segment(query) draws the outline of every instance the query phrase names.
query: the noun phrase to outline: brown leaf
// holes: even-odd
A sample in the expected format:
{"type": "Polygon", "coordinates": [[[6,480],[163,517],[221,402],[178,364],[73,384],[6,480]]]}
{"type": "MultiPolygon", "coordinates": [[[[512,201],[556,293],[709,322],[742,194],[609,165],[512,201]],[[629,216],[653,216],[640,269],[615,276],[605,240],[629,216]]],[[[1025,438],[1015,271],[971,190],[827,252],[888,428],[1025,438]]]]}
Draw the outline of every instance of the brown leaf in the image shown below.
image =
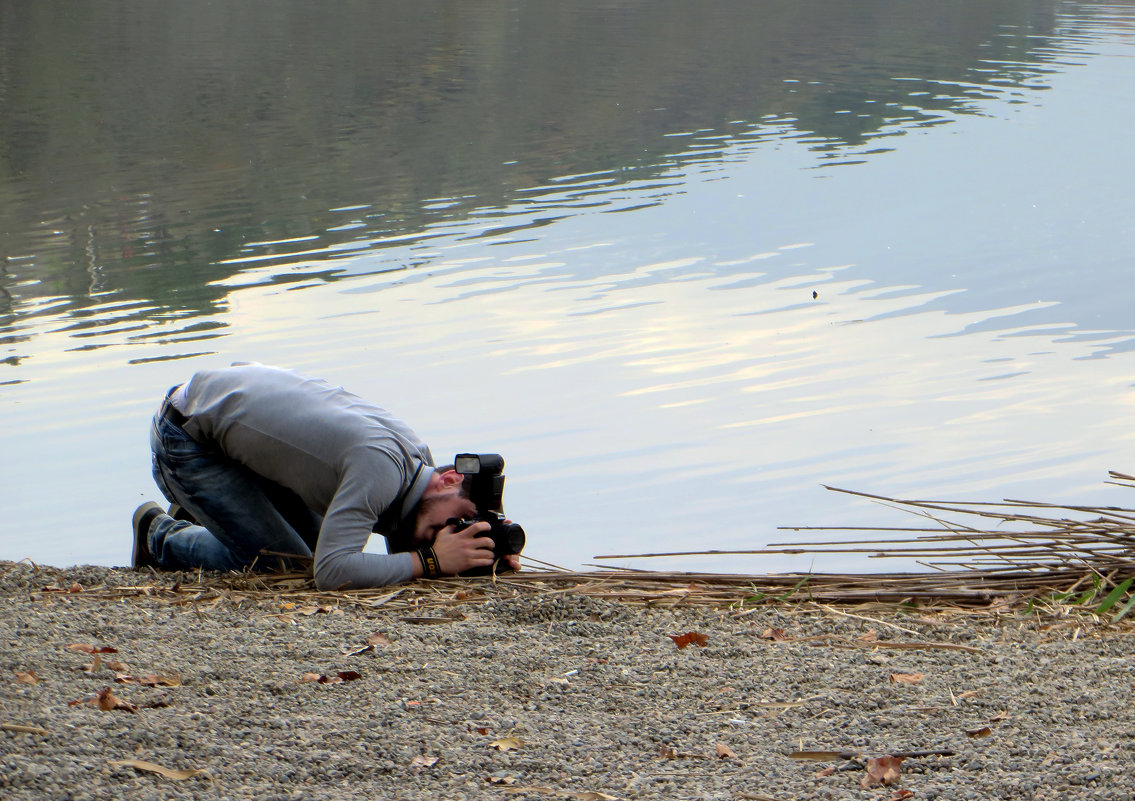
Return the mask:
{"type": "Polygon", "coordinates": [[[100,654],[96,653],[93,659],[90,663],[84,664],[80,668],[83,672],[94,673],[101,669],[102,665],[100,654]]]}
{"type": "Polygon", "coordinates": [[[83,591],[83,587],[80,583],[74,582],[68,589],[68,593],[79,593],[83,591]]]}
{"type": "Polygon", "coordinates": [[[783,628],[771,627],[766,629],[759,635],[761,639],[765,639],[779,642],[788,640],[790,638],[787,637],[783,628]]]}
{"type": "Polygon", "coordinates": [[[504,737],[491,742],[490,745],[500,751],[516,750],[521,748],[525,743],[518,738],[512,737],[504,737]]]}
{"type": "Polygon", "coordinates": [[[874,629],[870,629],[856,639],[862,642],[878,642],[877,631],[874,629]]]}
{"type": "Polygon", "coordinates": [[[891,683],[906,684],[914,685],[920,683],[924,677],[924,673],[915,673],[911,674],[901,673],[890,673],[890,679],[891,683]]]}
{"type": "Polygon", "coordinates": [[[137,770],[155,773],[171,780],[179,781],[198,776],[209,778],[208,770],[202,769],[182,770],[172,769],[149,762],[131,759],[127,760],[112,761],[107,764],[113,767],[131,767],[137,770]]]}
{"type": "Polygon", "coordinates": [[[94,697],[72,702],[68,705],[86,705],[95,706],[103,711],[109,711],[118,710],[136,713],[137,707],[131,703],[114,695],[108,686],[98,692],[94,697]]]}
{"type": "Polygon", "coordinates": [[[486,777],[486,780],[489,784],[501,786],[507,786],[515,784],[516,780],[515,777],[508,776],[498,777],[486,777]]]}
{"type": "Polygon", "coordinates": [[[104,663],[107,669],[115,672],[124,673],[129,673],[129,667],[123,662],[116,660],[109,660],[104,663]]]}
{"type": "Polygon", "coordinates": [[[17,683],[21,683],[25,684],[34,685],[39,682],[39,678],[34,671],[15,671],[15,676],[17,683]]]}
{"type": "Polygon", "coordinates": [[[675,643],[678,648],[682,649],[692,643],[704,648],[707,643],[707,636],[701,633],[691,631],[681,635],[668,635],[675,643]]]}
{"type": "Polygon", "coordinates": [[[410,765],[416,767],[432,767],[438,762],[440,758],[435,756],[428,756],[419,754],[414,756],[410,761],[410,765]]]}
{"type": "Polygon", "coordinates": [[[829,776],[835,773],[837,769],[836,766],[830,766],[815,773],[813,777],[820,778],[829,776]]]}
{"type": "Polygon", "coordinates": [[[914,795],[912,791],[904,789],[898,789],[893,792],[887,801],[904,801],[914,795]]]}
{"type": "Polygon", "coordinates": [[[904,758],[900,757],[883,756],[868,759],[866,766],[866,774],[860,782],[862,788],[866,789],[878,785],[889,785],[895,783],[900,777],[899,767],[904,758]]]}
{"type": "Polygon", "coordinates": [[[96,646],[84,643],[77,643],[66,646],[66,650],[77,651],[90,654],[113,653],[118,653],[116,648],[109,646],[96,646]]]}
{"type": "Polygon", "coordinates": [[[737,755],[732,750],[729,746],[723,743],[716,743],[716,754],[717,758],[722,759],[730,758],[731,759],[736,759],[737,755]]]}
{"type": "Polygon", "coordinates": [[[375,632],[367,640],[368,644],[372,646],[382,647],[392,645],[392,641],[384,634],[380,632],[375,632]]]}
{"type": "Polygon", "coordinates": [[[966,736],[971,738],[978,739],[987,737],[992,735],[992,728],[987,726],[964,730],[966,735],[966,736]]]}
{"type": "Polygon", "coordinates": [[[1006,720],[1010,718],[1010,716],[1007,711],[1001,711],[989,719],[989,721],[994,723],[999,722],[1006,720]]]}
{"type": "Polygon", "coordinates": [[[356,680],[361,678],[361,674],[356,671],[339,671],[331,675],[325,675],[309,672],[302,674],[300,682],[316,682],[322,684],[336,684],[356,680]]]}

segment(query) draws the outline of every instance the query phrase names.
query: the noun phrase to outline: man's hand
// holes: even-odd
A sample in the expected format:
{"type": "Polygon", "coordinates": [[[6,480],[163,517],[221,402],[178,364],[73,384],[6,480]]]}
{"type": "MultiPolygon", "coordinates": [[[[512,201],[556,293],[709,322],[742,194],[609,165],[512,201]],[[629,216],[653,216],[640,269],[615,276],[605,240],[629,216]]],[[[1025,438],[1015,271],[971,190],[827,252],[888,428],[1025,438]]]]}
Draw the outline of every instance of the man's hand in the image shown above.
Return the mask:
{"type": "Polygon", "coordinates": [[[432,546],[441,572],[448,575],[455,575],[475,567],[484,567],[493,564],[494,559],[492,538],[477,535],[490,531],[490,526],[487,522],[479,521],[458,532],[453,526],[444,527],[438,534],[432,546]]]}

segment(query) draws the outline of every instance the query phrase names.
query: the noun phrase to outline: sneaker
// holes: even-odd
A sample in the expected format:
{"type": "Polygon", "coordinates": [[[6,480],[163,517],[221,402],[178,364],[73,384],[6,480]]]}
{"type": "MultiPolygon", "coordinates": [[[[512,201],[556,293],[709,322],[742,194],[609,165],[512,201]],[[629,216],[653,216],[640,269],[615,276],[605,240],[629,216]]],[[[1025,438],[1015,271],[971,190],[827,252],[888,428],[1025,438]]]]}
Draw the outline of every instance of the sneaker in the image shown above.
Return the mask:
{"type": "Polygon", "coordinates": [[[151,526],[157,516],[164,513],[163,509],[157,504],[153,502],[148,502],[136,508],[133,517],[134,540],[132,558],[132,568],[144,568],[149,567],[160,568],[160,565],[151,552],[149,546],[148,537],[151,526]]]}

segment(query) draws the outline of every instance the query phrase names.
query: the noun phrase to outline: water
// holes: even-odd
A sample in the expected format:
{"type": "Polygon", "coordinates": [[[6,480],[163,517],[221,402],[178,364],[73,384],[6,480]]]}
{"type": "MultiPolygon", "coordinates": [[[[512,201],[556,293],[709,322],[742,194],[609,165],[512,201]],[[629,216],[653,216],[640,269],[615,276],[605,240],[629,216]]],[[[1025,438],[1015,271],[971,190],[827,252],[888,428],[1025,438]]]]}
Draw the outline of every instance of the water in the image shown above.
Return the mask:
{"type": "MultiPolygon", "coordinates": [[[[889,495],[990,501],[1005,497],[1130,504],[1122,489],[1103,485],[1107,469],[1132,470],[1131,445],[1133,178],[1128,132],[1135,128],[1135,3],[995,2],[734,2],[702,7],[670,2],[365,4],[126,2],[95,6],[0,3],[0,557],[54,564],[127,562],[132,508],[157,494],[149,474],[147,423],[164,390],[202,368],[247,359],[301,368],[381,402],[411,422],[440,458],[461,450],[499,450],[508,460],[507,512],[528,529],[531,555],[574,568],[601,554],[758,547],[799,537],[779,525],[902,525],[902,513],[824,491],[823,483],[889,495]]],[[[841,557],[735,557],[606,562],[639,566],[730,571],[888,569],[915,565],[841,557]]]]}

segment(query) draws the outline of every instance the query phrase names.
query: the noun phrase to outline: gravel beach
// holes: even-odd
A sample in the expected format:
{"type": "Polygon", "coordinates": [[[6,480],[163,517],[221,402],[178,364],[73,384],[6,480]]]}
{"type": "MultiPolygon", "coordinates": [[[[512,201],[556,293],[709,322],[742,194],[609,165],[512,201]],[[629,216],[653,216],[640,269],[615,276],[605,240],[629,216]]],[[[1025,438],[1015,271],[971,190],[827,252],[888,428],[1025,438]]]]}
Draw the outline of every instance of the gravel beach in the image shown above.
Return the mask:
{"type": "Polygon", "coordinates": [[[58,570],[1,562],[0,797],[9,801],[53,799],[777,799],[1135,799],[1135,640],[1131,626],[1093,626],[1082,618],[768,605],[745,609],[649,608],[563,592],[477,591],[484,581],[418,612],[372,600],[306,606],[271,592],[231,593],[202,600],[179,590],[179,576],[99,567],[58,570]],[[921,752],[903,759],[891,784],[879,785],[863,767],[869,758],[921,752]],[[806,761],[792,752],[850,752],[859,759],[821,753],[806,761]]]}

